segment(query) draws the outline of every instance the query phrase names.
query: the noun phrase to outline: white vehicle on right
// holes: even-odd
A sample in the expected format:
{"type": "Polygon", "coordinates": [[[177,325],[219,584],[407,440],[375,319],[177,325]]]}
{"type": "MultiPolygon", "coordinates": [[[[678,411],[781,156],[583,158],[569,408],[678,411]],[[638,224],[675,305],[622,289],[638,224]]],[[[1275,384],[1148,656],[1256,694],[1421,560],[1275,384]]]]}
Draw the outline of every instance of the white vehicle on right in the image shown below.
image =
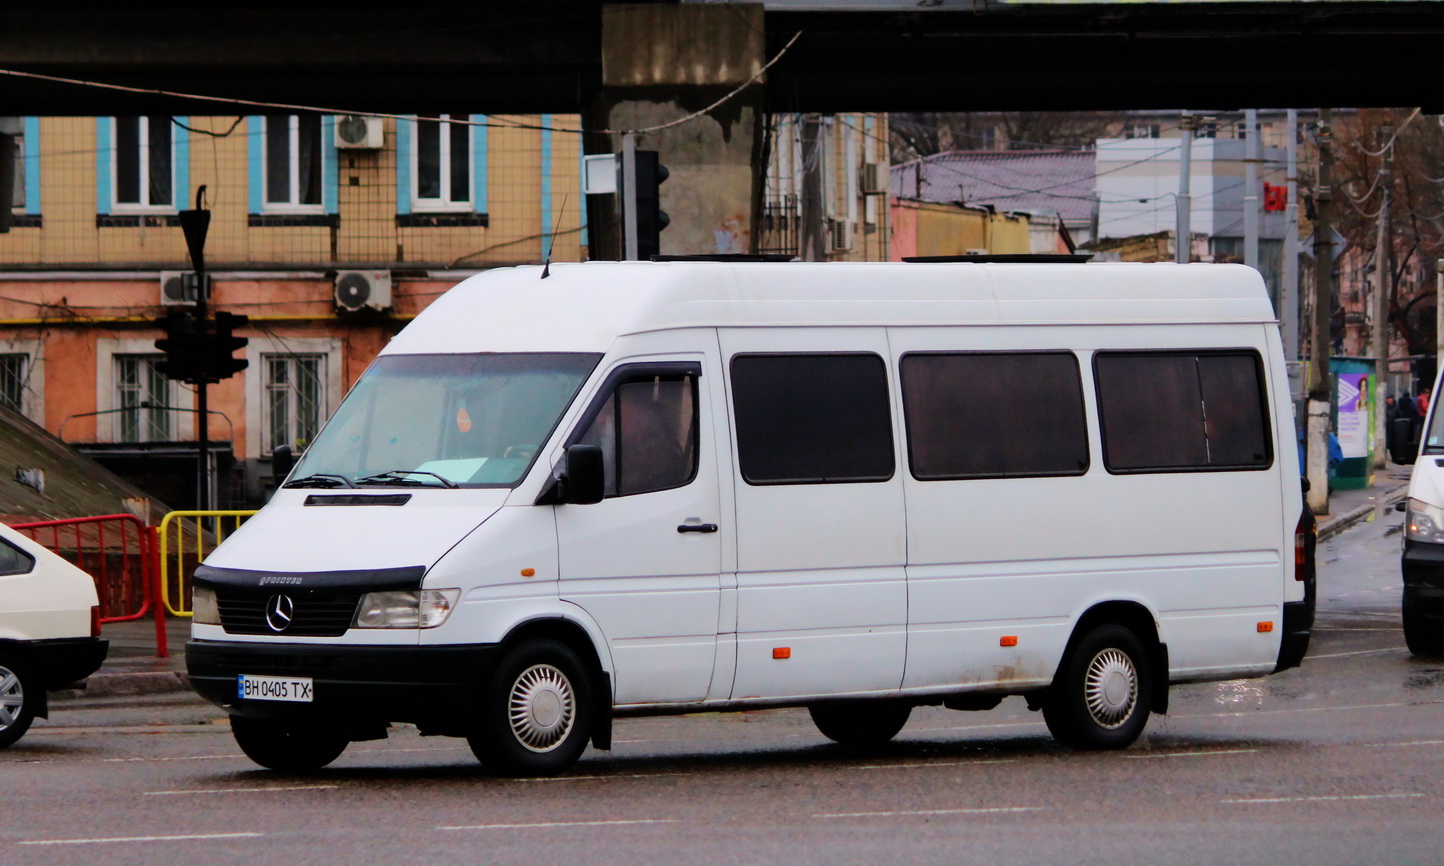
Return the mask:
{"type": "MultiPolygon", "coordinates": [[[[1436,403],[1430,406],[1420,446],[1420,452],[1414,464],[1408,493],[1402,562],[1403,592],[1401,614],[1407,646],[1413,654],[1424,656],[1444,656],[1444,421],[1436,403]]],[[[1437,394],[1439,385],[1437,381],[1433,393],[1437,394]]]]}

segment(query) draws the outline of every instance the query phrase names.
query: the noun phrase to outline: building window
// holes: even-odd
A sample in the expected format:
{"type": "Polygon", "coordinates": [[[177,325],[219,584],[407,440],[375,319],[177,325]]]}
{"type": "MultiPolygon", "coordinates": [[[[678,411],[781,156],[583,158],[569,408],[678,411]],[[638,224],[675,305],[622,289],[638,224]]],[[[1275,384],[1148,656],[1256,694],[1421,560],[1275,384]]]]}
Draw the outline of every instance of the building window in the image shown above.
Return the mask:
{"type": "Polygon", "coordinates": [[[740,472],[749,484],[806,484],[886,481],[893,476],[895,464],[887,373],[882,358],[874,354],[738,355],[732,359],[731,368],[740,472]]]}
{"type": "Polygon", "coordinates": [[[265,449],[268,454],[280,445],[288,445],[300,451],[313,439],[325,417],[324,396],[324,373],[325,355],[264,355],[265,375],[265,399],[267,440],[265,449]]]}
{"type": "Polygon", "coordinates": [[[413,153],[413,197],[415,208],[423,210],[471,210],[472,166],[471,125],[451,121],[469,119],[465,114],[417,115],[413,153]]]}
{"type": "Polygon", "coordinates": [[[264,124],[264,204],[267,209],[319,212],[322,208],[322,121],[320,115],[267,115],[264,124]]]}
{"type": "Polygon", "coordinates": [[[0,404],[21,413],[25,411],[24,400],[29,370],[29,355],[21,353],[0,354],[0,404]]]}
{"type": "Polygon", "coordinates": [[[171,407],[172,382],[156,368],[165,355],[115,355],[118,417],[118,438],[122,443],[171,441],[174,430],[171,407]]]}
{"type": "Polygon", "coordinates": [[[1085,473],[1090,462],[1081,381],[1076,356],[1070,352],[1014,353],[914,353],[903,356],[900,368],[910,464],[913,477],[926,481],[972,478],[1077,475],[1085,473]]]}
{"type": "Polygon", "coordinates": [[[1110,472],[1154,472],[1268,468],[1272,461],[1270,430],[1266,410],[1260,358],[1253,352],[1101,353],[1094,358],[1105,462],[1110,472]]]}
{"type": "Polygon", "coordinates": [[[174,170],[172,121],[167,116],[131,117],[114,117],[114,193],[116,206],[131,209],[159,208],[170,209],[174,207],[174,170]]]}
{"type": "Polygon", "coordinates": [[[13,136],[14,144],[14,162],[12,208],[23,212],[27,204],[26,183],[25,137],[21,135],[13,136]]]}

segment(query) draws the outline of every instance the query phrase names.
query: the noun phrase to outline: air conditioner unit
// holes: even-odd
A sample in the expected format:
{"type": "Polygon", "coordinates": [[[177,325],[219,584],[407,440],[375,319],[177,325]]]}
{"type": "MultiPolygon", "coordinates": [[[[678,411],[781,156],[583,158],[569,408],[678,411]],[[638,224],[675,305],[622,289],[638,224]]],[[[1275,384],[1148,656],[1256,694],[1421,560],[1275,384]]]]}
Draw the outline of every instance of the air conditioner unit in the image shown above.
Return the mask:
{"type": "Polygon", "coordinates": [[[887,185],[888,176],[882,164],[878,162],[864,162],[861,167],[860,185],[862,194],[867,195],[874,195],[881,194],[887,191],[887,185]]]}
{"type": "Polygon", "coordinates": [[[335,117],[334,144],[339,149],[380,149],[384,142],[382,118],[359,115],[343,115],[335,117]]]}
{"type": "Polygon", "coordinates": [[[380,270],[378,271],[339,271],[336,275],[334,283],[334,301],[338,309],[354,312],[367,308],[384,311],[392,306],[392,280],[390,271],[380,270]]]}
{"type": "Polygon", "coordinates": [[[851,250],[853,246],[853,227],[850,221],[845,219],[828,219],[830,249],[834,251],[844,251],[851,250]]]}
{"type": "MultiPolygon", "coordinates": [[[[164,306],[188,306],[195,305],[199,299],[199,290],[198,275],[194,272],[161,271],[159,280],[160,294],[160,303],[164,306]]],[[[211,276],[206,276],[206,300],[210,300],[212,284],[211,276]]]]}

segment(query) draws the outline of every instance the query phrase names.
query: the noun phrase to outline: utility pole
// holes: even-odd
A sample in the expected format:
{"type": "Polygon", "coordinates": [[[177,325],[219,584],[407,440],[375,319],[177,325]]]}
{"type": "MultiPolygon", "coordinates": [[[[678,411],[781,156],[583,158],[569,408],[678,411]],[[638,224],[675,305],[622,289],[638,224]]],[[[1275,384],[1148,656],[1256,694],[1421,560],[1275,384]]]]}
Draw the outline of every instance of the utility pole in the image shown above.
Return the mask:
{"type": "Polygon", "coordinates": [[[1305,450],[1309,485],[1308,504],[1316,515],[1328,515],[1328,439],[1330,424],[1331,381],[1329,360],[1331,345],[1333,244],[1330,218],[1332,154],[1331,109],[1322,108],[1319,114],[1317,141],[1319,156],[1318,176],[1314,194],[1316,216],[1313,230],[1315,272],[1312,332],[1305,450]]]}
{"type": "Polygon", "coordinates": [[[800,238],[799,250],[802,261],[820,262],[826,260],[825,226],[825,215],[822,188],[822,154],[819,140],[820,136],[821,120],[817,114],[805,114],[802,123],[801,151],[803,165],[800,238]]]}
{"type": "Polygon", "coordinates": [[[1245,109],[1246,138],[1245,185],[1243,204],[1244,246],[1244,264],[1259,271],[1259,221],[1258,166],[1260,159],[1260,147],[1256,109],[1245,109]]]}
{"type": "MultiPolygon", "coordinates": [[[[204,249],[211,213],[203,207],[206,186],[200,186],[197,191],[195,208],[178,214],[197,278],[197,295],[195,315],[198,330],[203,336],[207,326],[207,289],[204,256],[204,249]]],[[[197,480],[197,510],[211,510],[208,423],[208,384],[204,377],[196,384],[197,404],[198,465],[197,480]]]]}
{"type": "Polygon", "coordinates": [[[622,171],[623,186],[620,191],[622,204],[624,246],[623,261],[637,261],[639,256],[637,213],[636,162],[636,136],[632,133],[627,133],[622,136],[622,171]]]}
{"type": "Polygon", "coordinates": [[[1392,145],[1394,131],[1392,125],[1387,124],[1380,128],[1384,143],[1379,179],[1382,200],[1379,213],[1375,257],[1375,275],[1372,311],[1371,352],[1376,360],[1376,375],[1375,388],[1371,391],[1375,401],[1373,422],[1375,430],[1375,452],[1373,462],[1374,467],[1382,469],[1386,463],[1386,450],[1384,446],[1386,431],[1384,400],[1378,389],[1383,387],[1388,365],[1388,319],[1390,284],[1392,280],[1391,253],[1392,246],[1389,228],[1389,213],[1391,194],[1392,145]]]}
{"type": "Polygon", "coordinates": [[[1300,297],[1298,289],[1298,217],[1297,194],[1297,142],[1298,116],[1296,108],[1287,110],[1286,173],[1287,198],[1286,207],[1286,220],[1279,305],[1279,314],[1283,324],[1282,336],[1286,361],[1293,361],[1299,358],[1299,337],[1300,297]]]}
{"type": "Polygon", "coordinates": [[[1180,162],[1179,191],[1176,200],[1175,263],[1186,264],[1191,260],[1191,153],[1195,123],[1195,119],[1190,111],[1183,111],[1180,121],[1180,162]]]}

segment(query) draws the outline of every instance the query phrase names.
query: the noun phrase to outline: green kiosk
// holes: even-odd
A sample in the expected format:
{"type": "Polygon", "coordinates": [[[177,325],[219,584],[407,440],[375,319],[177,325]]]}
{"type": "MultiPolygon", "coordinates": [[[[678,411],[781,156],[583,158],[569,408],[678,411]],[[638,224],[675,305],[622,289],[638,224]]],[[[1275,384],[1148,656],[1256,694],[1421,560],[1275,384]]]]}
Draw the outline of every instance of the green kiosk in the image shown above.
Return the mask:
{"type": "Polygon", "coordinates": [[[1377,362],[1374,358],[1332,357],[1330,363],[1332,384],[1331,423],[1344,458],[1330,481],[1332,489],[1362,489],[1370,486],[1373,480],[1375,448],[1383,448],[1383,443],[1376,442],[1374,415],[1377,396],[1377,362]]]}

